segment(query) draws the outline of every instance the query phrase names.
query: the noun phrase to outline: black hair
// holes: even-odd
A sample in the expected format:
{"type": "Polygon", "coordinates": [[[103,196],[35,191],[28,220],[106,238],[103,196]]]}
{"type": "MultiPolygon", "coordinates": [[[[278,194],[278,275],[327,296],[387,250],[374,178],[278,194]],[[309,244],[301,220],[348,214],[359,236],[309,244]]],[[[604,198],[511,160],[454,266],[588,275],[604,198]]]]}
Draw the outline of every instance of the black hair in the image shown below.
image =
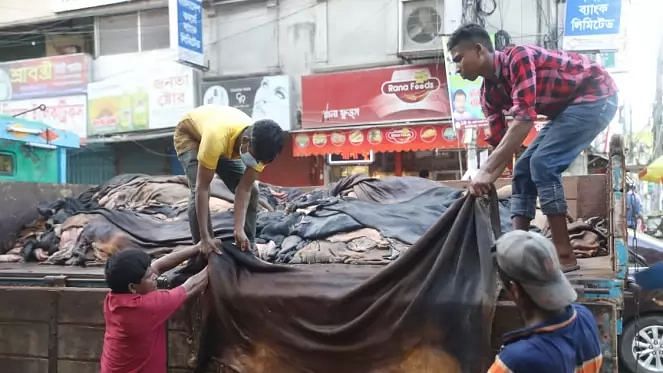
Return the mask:
{"type": "Polygon", "coordinates": [[[428,178],[429,176],[429,171],[426,169],[421,169],[419,173],[419,177],[424,178],[428,178]]]}
{"type": "Polygon", "coordinates": [[[454,100],[457,95],[462,95],[466,97],[467,97],[467,95],[464,90],[460,89],[458,89],[454,92],[453,97],[454,100]]]}
{"type": "Polygon", "coordinates": [[[138,249],[124,249],[111,256],[106,263],[105,270],[105,276],[106,282],[113,293],[130,293],[129,284],[139,284],[142,280],[151,263],[151,258],[145,251],[138,249]]]}
{"type": "Polygon", "coordinates": [[[252,145],[252,152],[258,162],[268,163],[274,160],[281,151],[284,143],[284,132],[276,122],[270,119],[264,119],[256,121],[253,125],[251,145],[252,145]]]}
{"type": "Polygon", "coordinates": [[[480,44],[485,47],[488,51],[493,52],[494,50],[492,42],[488,33],[481,25],[470,23],[461,26],[453,32],[447,44],[447,49],[450,50],[462,43],[462,42],[467,41],[480,44]]]}

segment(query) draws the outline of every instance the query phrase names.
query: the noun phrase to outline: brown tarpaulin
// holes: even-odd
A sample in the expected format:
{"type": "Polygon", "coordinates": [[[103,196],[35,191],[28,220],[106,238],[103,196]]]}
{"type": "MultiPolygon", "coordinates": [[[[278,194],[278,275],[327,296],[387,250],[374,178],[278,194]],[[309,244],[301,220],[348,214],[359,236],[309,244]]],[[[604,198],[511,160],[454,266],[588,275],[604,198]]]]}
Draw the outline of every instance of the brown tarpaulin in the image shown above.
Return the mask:
{"type": "Polygon", "coordinates": [[[203,371],[213,355],[230,372],[272,373],[321,372],[484,372],[490,363],[490,334],[496,299],[496,281],[493,261],[490,250],[496,234],[491,227],[499,227],[496,201],[478,200],[468,196],[457,200],[421,239],[396,261],[386,266],[321,265],[279,266],[265,263],[226,244],[224,254],[210,256],[210,286],[206,294],[209,315],[199,355],[199,371],[203,371]]]}

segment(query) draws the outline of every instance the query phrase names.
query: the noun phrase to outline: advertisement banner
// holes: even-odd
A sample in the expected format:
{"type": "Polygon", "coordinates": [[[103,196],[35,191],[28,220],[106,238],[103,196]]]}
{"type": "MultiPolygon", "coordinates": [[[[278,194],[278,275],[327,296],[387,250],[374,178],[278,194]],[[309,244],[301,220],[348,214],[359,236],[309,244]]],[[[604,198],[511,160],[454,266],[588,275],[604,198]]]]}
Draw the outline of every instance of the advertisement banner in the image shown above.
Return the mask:
{"type": "Polygon", "coordinates": [[[88,87],[88,135],[108,134],[174,127],[184,114],[194,107],[195,89],[193,72],[191,68],[172,62],[162,62],[155,68],[148,71],[139,71],[118,75],[102,81],[90,83],[88,87]]]}
{"type": "Polygon", "coordinates": [[[617,37],[620,33],[621,9],[621,4],[622,0],[567,0],[566,5],[565,25],[563,42],[565,50],[609,50],[618,48],[617,37]]]}
{"type": "MultiPolygon", "coordinates": [[[[336,154],[346,157],[350,157],[360,154],[366,155],[371,151],[380,152],[422,151],[440,149],[465,149],[462,139],[462,130],[455,130],[450,123],[431,125],[419,125],[349,129],[328,130],[322,129],[315,131],[298,132],[292,134],[292,144],[293,156],[299,157],[336,154]]],[[[489,134],[489,127],[478,127],[476,147],[484,150],[491,146],[484,140],[489,134]]],[[[537,121],[524,141],[524,145],[529,145],[536,137],[546,123],[537,121]]]]}
{"type": "Polygon", "coordinates": [[[171,43],[171,48],[177,49],[179,61],[199,66],[205,66],[203,44],[203,0],[169,0],[169,12],[171,33],[170,37],[171,43]]]}
{"type": "Polygon", "coordinates": [[[292,129],[294,102],[291,97],[290,78],[284,74],[276,76],[269,76],[231,80],[211,81],[204,81],[201,85],[201,92],[202,104],[214,104],[231,106],[241,110],[255,120],[264,119],[271,119],[277,122],[283,130],[288,131],[292,129]]]}
{"type": "Polygon", "coordinates": [[[401,66],[344,72],[311,75],[302,77],[302,128],[318,128],[350,125],[384,123],[399,121],[447,119],[451,116],[444,63],[434,64],[401,66]]]}
{"type": "Polygon", "coordinates": [[[0,113],[12,116],[32,109],[41,105],[45,105],[45,110],[35,110],[20,116],[20,118],[42,122],[54,128],[60,129],[72,132],[82,138],[86,138],[87,108],[87,100],[85,95],[54,97],[24,100],[0,102],[0,113]]]}
{"type": "Polygon", "coordinates": [[[336,130],[313,132],[300,132],[293,135],[293,155],[297,157],[316,155],[337,154],[349,157],[359,154],[366,154],[370,152],[413,151],[440,149],[458,149],[463,147],[456,133],[450,123],[441,125],[430,125],[387,127],[336,130]]]}
{"type": "MultiPolygon", "coordinates": [[[[455,129],[461,129],[482,126],[486,126],[488,123],[481,108],[481,88],[483,80],[480,76],[474,81],[463,79],[456,70],[455,64],[452,59],[451,53],[444,53],[449,96],[451,104],[451,115],[455,129]]],[[[442,36],[442,44],[447,46],[449,38],[448,36],[442,36]]]]}
{"type": "Polygon", "coordinates": [[[57,56],[0,63],[0,101],[15,100],[37,97],[58,96],[80,93],[85,93],[86,87],[90,79],[90,56],[83,54],[57,56]]]}

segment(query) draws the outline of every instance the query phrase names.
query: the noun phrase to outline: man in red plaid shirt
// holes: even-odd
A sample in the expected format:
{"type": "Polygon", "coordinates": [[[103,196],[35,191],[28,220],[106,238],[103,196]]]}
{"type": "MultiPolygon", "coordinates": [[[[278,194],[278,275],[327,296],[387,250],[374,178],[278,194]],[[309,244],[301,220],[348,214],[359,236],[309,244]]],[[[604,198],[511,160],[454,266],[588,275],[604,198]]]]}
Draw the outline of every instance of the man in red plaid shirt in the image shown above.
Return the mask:
{"type": "Polygon", "coordinates": [[[579,54],[548,50],[534,46],[514,46],[500,52],[494,50],[488,33],[479,25],[467,23],[453,33],[447,46],[460,74],[464,79],[473,80],[480,76],[484,79],[482,89],[482,107],[490,125],[490,137],[488,141],[495,149],[471,181],[470,192],[475,195],[482,195],[489,192],[491,184],[497,179],[529,133],[538,114],[546,116],[550,120],[518,160],[513,169],[511,208],[513,229],[527,230],[535,214],[537,195],[543,212],[547,216],[555,246],[564,270],[569,271],[579,268],[570,244],[566,223],[567,207],[560,175],[609,123],[617,111],[617,88],[611,77],[602,67],[579,54]],[[514,117],[508,126],[504,114],[514,117]]]}

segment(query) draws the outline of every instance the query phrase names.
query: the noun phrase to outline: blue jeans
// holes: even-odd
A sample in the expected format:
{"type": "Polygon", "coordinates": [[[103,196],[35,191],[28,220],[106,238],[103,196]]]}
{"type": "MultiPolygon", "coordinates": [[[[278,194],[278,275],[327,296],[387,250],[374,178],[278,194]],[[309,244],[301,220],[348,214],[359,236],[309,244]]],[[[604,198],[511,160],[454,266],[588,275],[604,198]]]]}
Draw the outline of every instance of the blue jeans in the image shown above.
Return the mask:
{"type": "Polygon", "coordinates": [[[565,215],[567,211],[567,206],[562,185],[561,174],[594,139],[602,131],[606,128],[616,113],[617,107],[617,95],[594,102],[571,105],[544,126],[535,140],[520,157],[515,164],[512,182],[511,215],[525,217],[531,220],[535,217],[536,201],[538,195],[543,215],[565,215]]]}

